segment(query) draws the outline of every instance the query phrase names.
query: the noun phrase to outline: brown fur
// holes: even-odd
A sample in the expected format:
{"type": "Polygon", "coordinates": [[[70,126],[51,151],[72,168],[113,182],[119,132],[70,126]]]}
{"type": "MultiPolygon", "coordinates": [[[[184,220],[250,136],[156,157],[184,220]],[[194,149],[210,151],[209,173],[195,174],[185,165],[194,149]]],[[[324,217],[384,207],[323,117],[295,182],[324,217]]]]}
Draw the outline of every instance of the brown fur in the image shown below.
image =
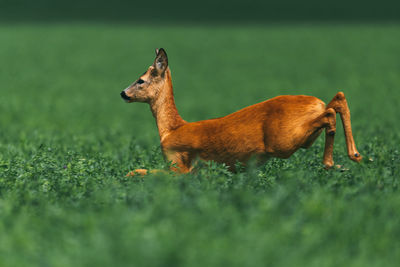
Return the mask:
{"type": "MultiPolygon", "coordinates": [[[[287,158],[300,148],[309,148],[325,128],[326,138],[323,162],[326,168],[332,167],[334,163],[332,157],[334,137],[336,129],[336,113],[340,113],[345,133],[348,156],[354,161],[359,162],[362,158],[356,149],[351,130],[350,114],[344,94],[340,91],[328,105],[316,97],[300,95],[295,96],[289,95],[279,96],[242,109],[224,117],[220,118],[188,123],[181,118],[175,106],[171,76],[167,56],[164,49],[156,50],[157,55],[153,64],[144,75],[139,78],[145,82],[140,85],[137,81],[123,91],[129,102],[148,102],[157,124],[163,153],[166,159],[172,163],[171,170],[182,173],[191,172],[194,159],[211,160],[227,164],[233,171],[236,161],[245,163],[252,157],[266,159],[270,157],[287,158]]],[[[127,175],[146,174],[147,170],[137,169],[127,175]]]]}

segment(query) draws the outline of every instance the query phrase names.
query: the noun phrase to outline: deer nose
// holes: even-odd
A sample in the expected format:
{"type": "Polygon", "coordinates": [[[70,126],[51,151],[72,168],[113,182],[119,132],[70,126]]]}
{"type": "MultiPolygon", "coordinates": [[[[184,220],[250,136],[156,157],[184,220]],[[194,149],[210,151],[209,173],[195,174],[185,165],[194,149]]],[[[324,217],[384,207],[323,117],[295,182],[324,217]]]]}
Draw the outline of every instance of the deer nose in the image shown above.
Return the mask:
{"type": "Polygon", "coordinates": [[[123,99],[126,100],[130,100],[131,98],[130,97],[126,95],[125,91],[122,91],[120,94],[123,99]]]}

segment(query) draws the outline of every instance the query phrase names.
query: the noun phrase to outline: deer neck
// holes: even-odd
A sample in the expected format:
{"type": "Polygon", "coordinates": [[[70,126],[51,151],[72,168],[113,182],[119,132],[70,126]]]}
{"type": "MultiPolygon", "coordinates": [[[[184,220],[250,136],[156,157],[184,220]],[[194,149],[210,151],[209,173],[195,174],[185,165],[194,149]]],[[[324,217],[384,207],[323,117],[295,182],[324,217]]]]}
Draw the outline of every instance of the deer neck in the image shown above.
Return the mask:
{"type": "Polygon", "coordinates": [[[172,131],[178,128],[186,123],[179,114],[176,107],[174,99],[172,83],[170,70],[168,68],[165,73],[166,76],[163,88],[160,89],[160,92],[156,99],[150,102],[150,107],[154,117],[155,117],[161,141],[172,131]]]}

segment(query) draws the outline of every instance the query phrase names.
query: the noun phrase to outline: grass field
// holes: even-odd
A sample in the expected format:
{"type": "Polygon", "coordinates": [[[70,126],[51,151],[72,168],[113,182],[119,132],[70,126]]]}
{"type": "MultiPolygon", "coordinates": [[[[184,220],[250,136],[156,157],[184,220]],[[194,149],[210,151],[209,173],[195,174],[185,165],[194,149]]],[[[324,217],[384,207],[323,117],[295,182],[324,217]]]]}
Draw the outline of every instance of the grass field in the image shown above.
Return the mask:
{"type": "Polygon", "coordinates": [[[399,190],[400,158],[399,150],[400,138],[400,25],[338,25],[202,26],[160,26],[77,25],[0,26],[0,266],[317,266],[397,266],[400,261],[400,197],[399,190]],[[258,167],[252,167],[235,174],[228,172],[224,166],[207,162],[197,173],[179,176],[157,175],[144,178],[124,178],[127,172],[136,168],[164,168],[155,121],[145,104],[125,104],[118,94],[152,63],[155,47],[165,47],[172,72],[177,107],[184,119],[193,121],[223,116],[245,106],[282,94],[304,94],[316,96],[327,102],[340,90],[345,92],[352,114],[353,133],[359,150],[365,159],[361,164],[352,163],[346,156],[343,130],[339,124],[333,158],[348,171],[324,170],[321,164],[324,138],[320,137],[311,149],[298,151],[288,160],[273,159],[258,167]]]}

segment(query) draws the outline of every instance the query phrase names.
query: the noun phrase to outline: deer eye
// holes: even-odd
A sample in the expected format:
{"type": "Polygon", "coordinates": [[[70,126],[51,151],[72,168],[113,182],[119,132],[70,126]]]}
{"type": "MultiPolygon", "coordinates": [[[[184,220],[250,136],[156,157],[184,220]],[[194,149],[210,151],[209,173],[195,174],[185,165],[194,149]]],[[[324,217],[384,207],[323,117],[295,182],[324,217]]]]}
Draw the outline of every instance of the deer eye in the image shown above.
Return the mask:
{"type": "Polygon", "coordinates": [[[140,79],[137,81],[137,84],[143,84],[144,82],[144,80],[140,79]]]}

